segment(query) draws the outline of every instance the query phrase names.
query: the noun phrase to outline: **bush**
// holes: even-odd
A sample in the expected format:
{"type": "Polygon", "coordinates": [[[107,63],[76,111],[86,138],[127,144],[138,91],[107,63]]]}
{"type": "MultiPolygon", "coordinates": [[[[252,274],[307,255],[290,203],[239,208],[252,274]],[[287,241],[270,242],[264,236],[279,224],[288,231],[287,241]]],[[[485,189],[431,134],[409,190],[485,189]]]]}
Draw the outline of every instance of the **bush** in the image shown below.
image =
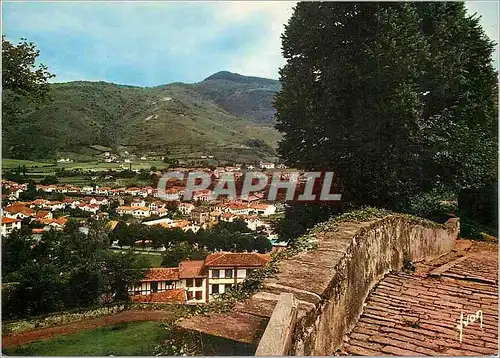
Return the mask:
{"type": "Polygon", "coordinates": [[[431,192],[427,193],[422,193],[410,198],[407,206],[404,211],[414,215],[434,220],[435,221],[442,221],[448,218],[448,215],[456,213],[458,209],[457,203],[454,199],[452,195],[448,195],[435,192],[431,192]]]}

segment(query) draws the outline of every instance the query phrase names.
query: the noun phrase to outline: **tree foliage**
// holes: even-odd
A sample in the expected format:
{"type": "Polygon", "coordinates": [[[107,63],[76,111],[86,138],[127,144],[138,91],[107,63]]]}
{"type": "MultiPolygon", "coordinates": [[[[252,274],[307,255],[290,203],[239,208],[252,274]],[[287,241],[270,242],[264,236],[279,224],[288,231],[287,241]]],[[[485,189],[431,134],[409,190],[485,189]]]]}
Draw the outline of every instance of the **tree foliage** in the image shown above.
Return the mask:
{"type": "Polygon", "coordinates": [[[353,203],[397,208],[414,195],[435,189],[456,191],[480,186],[496,178],[497,106],[496,98],[497,88],[496,75],[491,63],[492,43],[484,34],[477,17],[467,16],[464,3],[340,3],[304,2],[297,5],[283,36],[283,53],[287,61],[280,73],[283,90],[276,96],[277,127],[285,136],[279,147],[280,154],[288,165],[311,170],[330,169],[343,179],[343,198],[353,203]]]}
{"type": "Polygon", "coordinates": [[[11,140],[12,133],[20,124],[21,117],[37,106],[50,99],[48,80],[56,76],[49,72],[46,66],[42,64],[36,64],[39,52],[34,43],[22,38],[18,44],[14,44],[7,40],[2,35],[2,122],[4,143],[3,147],[4,153],[14,157],[25,158],[26,146],[11,140]]]}
{"type": "Polygon", "coordinates": [[[15,231],[2,241],[2,281],[16,283],[7,300],[2,302],[2,312],[4,316],[12,318],[54,312],[59,310],[86,307],[100,303],[108,297],[117,300],[128,299],[127,287],[136,283],[144,276],[147,264],[141,257],[131,253],[115,253],[110,251],[108,233],[105,222],[95,221],[90,224],[88,235],[84,234],[78,230],[78,225],[68,224],[64,231],[49,231],[44,233],[39,241],[34,241],[29,231],[15,231]]]}
{"type": "Polygon", "coordinates": [[[47,80],[56,76],[49,72],[47,66],[42,64],[36,65],[37,59],[40,53],[33,42],[28,42],[23,38],[16,46],[2,36],[2,89],[15,93],[16,95],[24,97],[31,101],[38,102],[46,99],[48,92],[47,80]]]}

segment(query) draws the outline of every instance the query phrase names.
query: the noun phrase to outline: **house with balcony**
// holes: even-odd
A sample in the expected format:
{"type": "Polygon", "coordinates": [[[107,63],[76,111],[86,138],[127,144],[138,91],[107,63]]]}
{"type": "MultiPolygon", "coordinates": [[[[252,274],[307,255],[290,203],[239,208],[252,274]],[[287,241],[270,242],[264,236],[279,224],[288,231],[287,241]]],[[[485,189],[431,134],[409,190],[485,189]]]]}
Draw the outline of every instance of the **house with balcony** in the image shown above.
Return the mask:
{"type": "Polygon", "coordinates": [[[193,204],[189,203],[183,203],[185,202],[178,204],[178,210],[184,215],[189,215],[191,212],[195,207],[193,204]]]}
{"type": "Polygon", "coordinates": [[[178,288],[184,288],[186,291],[186,299],[188,304],[199,303],[204,303],[208,301],[207,290],[207,280],[204,265],[204,260],[186,260],[180,262],[178,267],[179,269],[179,275],[178,288]]]}
{"type": "Polygon", "coordinates": [[[267,264],[270,260],[270,255],[255,253],[242,253],[220,252],[209,255],[203,260],[185,260],[180,262],[177,268],[150,268],[145,278],[135,286],[128,289],[133,302],[170,302],[175,297],[175,303],[179,303],[183,291],[185,293],[184,303],[191,304],[202,304],[229,290],[235,285],[244,281],[252,271],[267,264]]]}
{"type": "Polygon", "coordinates": [[[207,293],[208,295],[208,300],[212,299],[218,295],[230,290],[233,286],[244,281],[249,274],[256,269],[265,266],[270,260],[270,255],[255,253],[243,253],[217,252],[206,257],[204,264],[207,273],[208,287],[207,293]]]}
{"type": "Polygon", "coordinates": [[[146,276],[136,285],[132,287],[129,287],[128,291],[132,296],[137,295],[148,295],[154,293],[160,293],[169,290],[176,289],[176,284],[179,280],[179,268],[175,267],[176,268],[150,268],[146,276]]]}

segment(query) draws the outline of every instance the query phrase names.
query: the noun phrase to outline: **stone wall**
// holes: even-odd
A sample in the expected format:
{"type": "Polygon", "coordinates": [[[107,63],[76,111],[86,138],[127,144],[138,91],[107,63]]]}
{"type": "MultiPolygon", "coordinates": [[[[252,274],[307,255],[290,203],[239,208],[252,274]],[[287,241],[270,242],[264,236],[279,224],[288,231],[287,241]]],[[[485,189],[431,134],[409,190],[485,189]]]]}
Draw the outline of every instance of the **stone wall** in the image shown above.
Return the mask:
{"type": "Polygon", "coordinates": [[[253,321],[269,319],[281,292],[291,292],[298,300],[298,315],[293,338],[292,355],[332,355],[340,345],[344,334],[352,328],[361,313],[363,304],[370,290],[388,271],[401,269],[406,260],[415,262],[440,256],[451,250],[458,235],[459,227],[458,219],[452,219],[441,225],[397,215],[392,215],[382,219],[361,223],[344,222],[333,231],[318,233],[318,250],[304,252],[280,262],[278,274],[264,280],[262,289],[247,300],[238,303],[232,313],[224,315],[218,315],[216,321],[205,317],[192,317],[180,324],[185,328],[192,329],[204,334],[213,335],[232,340],[236,345],[240,342],[246,345],[251,344],[256,348],[264,328],[253,321]],[[252,332],[223,329],[225,319],[235,328],[235,319],[244,327],[258,327],[252,332]]]}

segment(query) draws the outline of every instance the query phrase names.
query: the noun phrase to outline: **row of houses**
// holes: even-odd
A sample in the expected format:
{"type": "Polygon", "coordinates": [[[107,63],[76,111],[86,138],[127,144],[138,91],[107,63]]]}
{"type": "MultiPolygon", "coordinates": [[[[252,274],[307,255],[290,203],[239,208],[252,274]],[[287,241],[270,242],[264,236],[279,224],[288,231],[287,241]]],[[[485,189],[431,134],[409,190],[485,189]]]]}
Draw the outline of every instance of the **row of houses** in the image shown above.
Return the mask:
{"type": "MultiPolygon", "coordinates": [[[[68,218],[66,217],[53,218],[51,212],[45,211],[41,211],[34,214],[31,218],[31,222],[37,222],[44,226],[37,229],[33,229],[33,234],[38,234],[52,229],[57,230],[62,230],[68,222],[68,218]]],[[[10,235],[14,229],[20,230],[22,226],[22,219],[15,217],[2,215],[1,235],[5,237],[10,235]]]]}
{"type": "Polygon", "coordinates": [[[254,270],[264,266],[270,261],[270,256],[266,254],[250,253],[217,252],[209,255],[203,260],[185,260],[180,262],[178,267],[168,268],[153,268],[149,270],[146,276],[138,285],[128,288],[133,302],[165,302],[195,304],[206,303],[245,280],[254,270]]]}
{"type": "Polygon", "coordinates": [[[164,217],[168,214],[168,210],[166,207],[166,202],[158,200],[154,200],[148,203],[143,199],[135,199],[127,206],[123,205],[118,207],[116,211],[120,216],[127,215],[131,215],[137,218],[146,218],[155,215],[160,217],[164,217]]]}

